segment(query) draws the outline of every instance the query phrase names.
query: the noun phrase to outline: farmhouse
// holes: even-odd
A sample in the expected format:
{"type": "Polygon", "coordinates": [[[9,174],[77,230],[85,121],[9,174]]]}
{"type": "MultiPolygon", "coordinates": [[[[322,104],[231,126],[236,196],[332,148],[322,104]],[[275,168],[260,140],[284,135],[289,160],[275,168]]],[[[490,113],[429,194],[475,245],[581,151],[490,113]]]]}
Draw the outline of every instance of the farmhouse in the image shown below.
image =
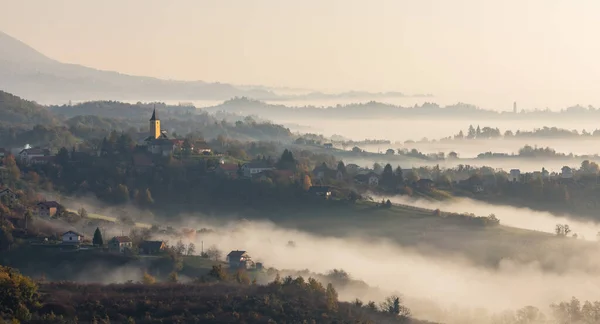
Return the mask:
{"type": "Polygon", "coordinates": [[[245,177],[250,178],[255,174],[274,169],[273,167],[269,167],[266,163],[262,162],[252,162],[242,165],[241,169],[244,176],[245,177]]]}
{"type": "Polygon", "coordinates": [[[164,241],[144,241],[140,244],[139,249],[139,253],[142,254],[149,255],[158,254],[162,252],[166,249],[166,245],[164,241]]]}
{"type": "Polygon", "coordinates": [[[44,201],[38,203],[37,206],[36,213],[37,211],[37,216],[42,217],[50,217],[54,216],[57,212],[60,205],[55,201],[44,201]]]}
{"type": "Polygon", "coordinates": [[[254,262],[252,261],[250,256],[244,251],[235,250],[230,252],[227,256],[227,262],[229,263],[229,267],[232,269],[236,269],[243,268],[245,269],[250,268],[254,266],[254,262]]]}
{"type": "Polygon", "coordinates": [[[65,244],[79,244],[83,242],[84,235],[73,231],[68,231],[62,234],[62,243],[65,244]]]}
{"type": "Polygon", "coordinates": [[[115,236],[108,242],[108,246],[111,251],[113,251],[123,253],[128,250],[131,250],[133,246],[132,240],[127,236],[115,236]]]}

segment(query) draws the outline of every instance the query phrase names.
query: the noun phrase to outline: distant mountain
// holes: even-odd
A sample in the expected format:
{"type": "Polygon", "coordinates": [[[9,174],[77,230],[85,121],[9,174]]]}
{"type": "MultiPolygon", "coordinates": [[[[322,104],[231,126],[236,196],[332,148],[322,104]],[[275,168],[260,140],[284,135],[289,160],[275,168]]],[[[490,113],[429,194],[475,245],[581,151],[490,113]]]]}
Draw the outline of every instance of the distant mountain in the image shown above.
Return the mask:
{"type": "Polygon", "coordinates": [[[110,99],[127,100],[142,100],[146,99],[159,100],[223,100],[238,96],[248,96],[265,100],[277,98],[276,94],[271,91],[263,89],[240,89],[230,84],[216,83],[208,83],[201,81],[186,82],[182,81],[163,80],[155,78],[127,75],[109,71],[104,71],[73,64],[62,63],[47,57],[24,43],[0,31],[0,89],[39,101],[110,99]]]}
{"type": "Polygon", "coordinates": [[[236,97],[215,106],[203,108],[207,113],[214,113],[221,111],[241,115],[256,115],[276,122],[287,121],[291,118],[298,119],[312,119],[316,118],[347,119],[392,118],[424,118],[432,120],[444,120],[451,119],[462,120],[483,119],[496,120],[500,119],[507,120],[529,120],[533,119],[556,120],[579,120],[593,118],[600,118],[600,108],[577,106],[570,107],[557,111],[544,110],[524,111],[518,113],[510,112],[502,112],[483,109],[474,105],[459,102],[451,105],[443,106],[430,102],[424,102],[423,104],[406,107],[374,101],[324,107],[310,106],[289,106],[282,104],[274,104],[254,99],[243,97],[236,97]]]}
{"type": "Polygon", "coordinates": [[[224,100],[236,97],[247,97],[263,100],[307,100],[352,98],[369,99],[399,97],[406,96],[399,92],[374,93],[353,91],[336,94],[313,92],[301,94],[282,94],[291,91],[297,92],[303,90],[286,88],[275,88],[263,86],[241,86],[222,83],[209,83],[201,81],[185,81],[165,80],[149,77],[127,75],[116,72],[99,70],[79,65],[63,63],[47,57],[28,45],[0,31],[0,89],[41,102],[105,100],[161,100],[165,101],[170,100],[224,100]]]}

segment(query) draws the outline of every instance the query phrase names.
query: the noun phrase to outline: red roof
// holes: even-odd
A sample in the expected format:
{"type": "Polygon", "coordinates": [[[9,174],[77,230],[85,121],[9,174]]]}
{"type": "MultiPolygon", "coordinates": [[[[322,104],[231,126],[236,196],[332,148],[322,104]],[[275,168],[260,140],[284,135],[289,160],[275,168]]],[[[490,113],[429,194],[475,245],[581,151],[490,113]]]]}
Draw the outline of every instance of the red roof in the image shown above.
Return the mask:
{"type": "Polygon", "coordinates": [[[220,163],[219,168],[225,171],[237,171],[239,168],[237,164],[221,164],[220,163]]]}
{"type": "Polygon", "coordinates": [[[124,243],[131,242],[133,241],[127,236],[115,236],[112,240],[116,241],[120,243],[124,243]]]}

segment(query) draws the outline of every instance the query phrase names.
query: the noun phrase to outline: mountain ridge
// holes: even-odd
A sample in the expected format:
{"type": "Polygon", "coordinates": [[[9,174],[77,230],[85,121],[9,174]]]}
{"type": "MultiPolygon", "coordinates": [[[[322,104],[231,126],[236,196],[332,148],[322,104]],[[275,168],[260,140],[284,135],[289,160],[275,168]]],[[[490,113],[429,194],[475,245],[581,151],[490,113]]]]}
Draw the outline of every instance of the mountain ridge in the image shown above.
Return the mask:
{"type": "Polygon", "coordinates": [[[68,101],[123,100],[165,101],[172,100],[225,100],[236,97],[247,97],[263,100],[310,100],[352,98],[359,96],[367,98],[396,97],[406,97],[403,93],[395,91],[374,93],[362,91],[349,91],[333,94],[311,90],[307,93],[286,95],[279,93],[276,87],[239,85],[216,82],[167,80],[153,77],[129,75],[114,71],[101,70],[76,64],[64,63],[47,56],[25,43],[5,33],[0,30],[0,89],[29,99],[48,104],[66,103],[68,101]]]}

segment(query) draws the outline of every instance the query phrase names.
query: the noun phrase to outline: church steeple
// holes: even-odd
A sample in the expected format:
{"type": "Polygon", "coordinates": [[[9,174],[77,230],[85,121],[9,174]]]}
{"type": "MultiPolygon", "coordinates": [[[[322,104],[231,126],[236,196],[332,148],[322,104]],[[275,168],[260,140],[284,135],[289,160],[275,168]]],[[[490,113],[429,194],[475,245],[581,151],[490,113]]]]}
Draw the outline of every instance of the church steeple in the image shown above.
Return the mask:
{"type": "Polygon", "coordinates": [[[157,117],[156,112],[156,108],[154,107],[153,113],[151,119],[149,120],[150,124],[150,136],[154,138],[155,139],[159,138],[161,135],[160,121],[157,117]]]}
{"type": "Polygon", "coordinates": [[[153,113],[151,118],[150,121],[153,121],[158,120],[156,116],[156,108],[154,107],[153,113]]]}

